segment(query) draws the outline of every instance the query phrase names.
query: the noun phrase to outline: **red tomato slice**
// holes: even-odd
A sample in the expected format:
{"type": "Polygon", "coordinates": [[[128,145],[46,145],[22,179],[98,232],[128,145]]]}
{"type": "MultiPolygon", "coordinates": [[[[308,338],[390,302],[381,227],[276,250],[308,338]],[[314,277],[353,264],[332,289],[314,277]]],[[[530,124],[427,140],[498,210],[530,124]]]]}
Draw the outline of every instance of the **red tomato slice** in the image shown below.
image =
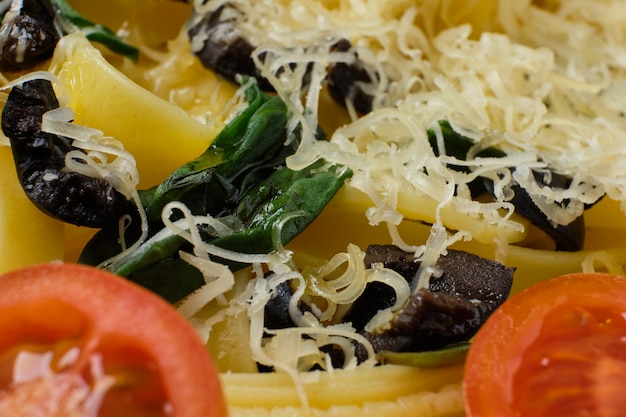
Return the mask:
{"type": "Polygon", "coordinates": [[[626,385],[626,277],[595,273],[579,273],[560,277],[537,284],[507,300],[486,322],[476,336],[467,358],[464,381],[464,393],[468,417],[500,417],[585,416],[620,417],[626,415],[626,397],[620,393],[626,385]]]}
{"type": "Polygon", "coordinates": [[[215,367],[206,349],[188,322],[167,303],[148,291],[128,281],[92,267],[58,263],[52,263],[25,268],[0,276],[0,409],[3,415],[82,416],[182,416],[222,417],[226,415],[226,407],[215,367]]]}

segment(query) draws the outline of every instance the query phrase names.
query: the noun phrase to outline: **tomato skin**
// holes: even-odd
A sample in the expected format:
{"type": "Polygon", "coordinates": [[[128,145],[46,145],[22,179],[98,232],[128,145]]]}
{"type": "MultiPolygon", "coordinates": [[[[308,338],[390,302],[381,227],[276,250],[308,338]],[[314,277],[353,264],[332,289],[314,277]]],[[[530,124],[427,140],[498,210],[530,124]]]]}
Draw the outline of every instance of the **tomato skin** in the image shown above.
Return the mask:
{"type": "MultiPolygon", "coordinates": [[[[33,266],[3,274],[0,280],[0,356],[18,345],[29,346],[36,345],[62,347],[71,344],[80,348],[80,357],[68,368],[57,373],[83,375],[91,364],[90,360],[96,352],[105,364],[105,373],[113,373],[139,385],[138,394],[122,390],[111,402],[127,401],[129,396],[134,401],[142,400],[165,403],[173,416],[221,417],[226,415],[226,407],[216,369],[205,347],[187,321],[162,299],[125,279],[92,267],[57,262],[33,266]]],[[[103,415],[119,415],[120,405],[103,402],[103,415]]]]}
{"type": "Polygon", "coordinates": [[[562,276],[536,284],[507,300],[486,322],[476,335],[466,361],[463,391],[468,417],[591,416],[615,417],[625,415],[626,399],[619,391],[626,385],[626,277],[600,273],[580,273],[562,276]]]}

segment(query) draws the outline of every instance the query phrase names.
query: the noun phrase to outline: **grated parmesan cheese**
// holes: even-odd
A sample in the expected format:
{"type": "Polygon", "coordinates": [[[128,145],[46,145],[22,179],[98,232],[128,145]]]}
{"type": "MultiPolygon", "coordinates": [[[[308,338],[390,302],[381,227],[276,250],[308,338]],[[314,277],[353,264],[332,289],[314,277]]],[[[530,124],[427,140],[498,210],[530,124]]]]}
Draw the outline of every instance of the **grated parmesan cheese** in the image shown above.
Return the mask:
{"type": "MultiPolygon", "coordinates": [[[[582,213],[584,205],[595,201],[606,192],[613,200],[626,201],[623,166],[624,150],[619,141],[626,119],[615,108],[616,89],[623,90],[624,34],[619,25],[619,2],[603,2],[602,6],[583,1],[571,2],[553,14],[528,2],[505,2],[497,8],[496,25],[502,33],[485,32],[474,38],[470,25],[456,26],[430,37],[417,23],[433,18],[424,3],[368,1],[332,2],[309,1],[279,2],[239,0],[231,3],[241,10],[238,29],[257,48],[255,61],[269,81],[290,104],[294,119],[306,126],[314,126],[317,119],[316,99],[322,82],[315,68],[323,69],[332,62],[347,62],[347,57],[330,54],[328,44],[345,37],[355,44],[359,54],[381,74],[373,112],[334,132],[328,144],[304,139],[298,153],[288,161],[294,169],[321,158],[348,166],[356,173],[350,184],[366,192],[376,205],[367,213],[372,224],[387,222],[397,225],[403,217],[396,196],[403,189],[439,201],[437,211],[447,206],[488,213],[484,220],[504,229],[511,227],[507,216],[493,216],[493,205],[468,204],[467,199],[452,193],[474,178],[451,173],[446,165],[459,162],[445,155],[435,157],[424,132],[441,120],[448,120],[455,130],[476,140],[476,152],[488,146],[497,146],[510,156],[495,160],[473,159],[467,164],[476,174],[498,180],[497,192],[500,208],[510,211],[508,184],[499,178],[506,167],[520,167],[513,178],[523,186],[555,225],[567,225],[582,213]],[[569,189],[538,187],[529,170],[549,167],[574,179],[569,189]],[[300,69],[311,61],[314,65],[311,87],[302,86],[300,69]],[[570,202],[565,210],[558,204],[566,200],[570,202]],[[274,75],[280,67],[283,71],[280,77],[274,75]]],[[[198,12],[214,11],[222,2],[196,2],[198,12]]]]}

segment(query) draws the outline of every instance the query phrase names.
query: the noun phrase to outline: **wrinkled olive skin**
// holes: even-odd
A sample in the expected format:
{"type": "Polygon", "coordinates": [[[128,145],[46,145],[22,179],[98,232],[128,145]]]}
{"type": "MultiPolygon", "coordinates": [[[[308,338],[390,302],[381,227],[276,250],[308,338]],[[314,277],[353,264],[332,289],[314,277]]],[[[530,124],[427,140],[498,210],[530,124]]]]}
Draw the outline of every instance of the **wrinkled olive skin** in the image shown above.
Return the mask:
{"type": "MultiPolygon", "coordinates": [[[[531,223],[549,236],[555,243],[555,250],[560,251],[578,251],[583,249],[585,237],[585,226],[584,215],[579,216],[572,223],[565,225],[553,225],[546,215],[534,202],[527,190],[515,182],[511,188],[514,194],[510,202],[515,208],[515,212],[531,221],[531,223]]],[[[569,177],[552,172],[550,174],[550,180],[546,181],[543,174],[533,170],[533,175],[538,184],[545,187],[560,188],[568,188],[572,180],[569,177]]],[[[493,194],[494,189],[492,180],[485,178],[483,182],[487,190],[493,194]]],[[[561,204],[565,208],[569,202],[564,200],[561,204]]]]}
{"type": "MultiPolygon", "coordinates": [[[[440,277],[432,277],[428,289],[422,288],[411,296],[406,306],[396,315],[388,329],[373,333],[366,332],[363,328],[378,310],[391,306],[395,301],[395,295],[391,289],[379,283],[370,283],[364,293],[354,304],[344,321],[350,321],[372,344],[376,351],[412,352],[436,349],[452,344],[469,340],[496,308],[504,302],[510,292],[514,270],[501,264],[466,252],[449,249],[447,254],[440,256],[436,266],[442,273],[440,277]]],[[[386,267],[397,272],[410,282],[416,274],[420,264],[414,260],[413,255],[391,245],[371,245],[366,252],[365,264],[369,267],[375,263],[381,263],[386,267]]]]}
{"type": "MultiPolygon", "coordinates": [[[[202,46],[194,52],[204,67],[210,69],[231,81],[238,82],[238,76],[247,76],[254,77],[262,90],[267,91],[274,91],[273,86],[261,75],[252,58],[252,54],[256,47],[245,38],[237,26],[239,19],[245,19],[245,14],[232,5],[227,3],[213,12],[203,16],[194,15],[188,34],[191,39],[197,38],[202,39],[202,46]]],[[[336,63],[328,66],[326,81],[331,98],[340,104],[345,106],[347,101],[351,102],[358,113],[365,114],[371,112],[374,97],[363,90],[360,85],[374,82],[364,62],[354,52],[354,62],[348,63],[336,63]]],[[[352,44],[345,38],[335,43],[331,48],[331,52],[348,52],[352,50],[352,44]]],[[[307,85],[310,80],[310,70],[304,74],[303,85],[307,85]]],[[[265,56],[258,57],[263,60],[265,56]]]]}
{"type": "Polygon", "coordinates": [[[34,204],[45,213],[62,221],[81,226],[103,228],[117,225],[121,215],[133,212],[131,203],[107,181],[78,173],[64,171],[66,154],[73,149],[70,139],[41,131],[42,118],[47,111],[58,108],[59,104],[49,80],[35,79],[13,88],[10,93],[2,113],[2,131],[10,140],[18,177],[25,192],[34,204]]]}
{"type": "Polygon", "coordinates": [[[55,22],[55,12],[50,0],[23,0],[22,7],[18,14],[7,13],[0,26],[0,70],[10,72],[22,71],[32,69],[52,56],[55,47],[62,35],[55,22]]]}
{"type": "MultiPolygon", "coordinates": [[[[352,103],[356,111],[360,114],[366,114],[372,111],[374,97],[363,90],[359,84],[371,84],[373,81],[363,62],[358,57],[355,52],[355,60],[351,64],[340,62],[336,63],[329,68],[327,79],[328,90],[331,98],[338,103],[343,105],[348,101],[352,103]]],[[[332,50],[338,52],[349,52],[352,48],[351,44],[348,40],[342,39],[334,45],[332,50]]]]}
{"type": "MultiPolygon", "coordinates": [[[[370,333],[364,330],[365,326],[378,311],[392,306],[395,302],[395,292],[387,285],[376,282],[369,283],[363,293],[353,304],[350,311],[341,320],[348,323],[369,340],[376,352],[418,352],[438,349],[469,340],[486,320],[507,298],[511,288],[514,269],[464,251],[448,250],[447,255],[441,256],[436,265],[442,272],[442,276],[431,278],[429,288],[422,288],[410,297],[407,303],[392,321],[388,329],[380,332],[370,333]]],[[[420,265],[411,254],[393,245],[372,245],[367,248],[364,264],[369,268],[377,262],[398,273],[410,282],[416,274],[420,265]]],[[[294,325],[286,311],[293,292],[286,282],[277,291],[276,296],[265,306],[266,328],[286,328],[294,325]]],[[[357,345],[356,352],[359,359],[364,360],[367,354],[361,345],[357,345]]],[[[304,312],[309,307],[303,303],[299,306],[304,312]]]]}
{"type": "Polygon", "coordinates": [[[214,71],[232,82],[238,82],[237,76],[254,76],[263,90],[271,90],[271,86],[260,74],[256,67],[252,58],[252,53],[255,48],[248,40],[244,38],[237,27],[237,20],[241,13],[233,6],[226,4],[212,13],[201,17],[194,14],[196,21],[188,31],[188,36],[192,39],[197,36],[201,36],[203,40],[202,47],[194,52],[204,67],[214,71]]]}

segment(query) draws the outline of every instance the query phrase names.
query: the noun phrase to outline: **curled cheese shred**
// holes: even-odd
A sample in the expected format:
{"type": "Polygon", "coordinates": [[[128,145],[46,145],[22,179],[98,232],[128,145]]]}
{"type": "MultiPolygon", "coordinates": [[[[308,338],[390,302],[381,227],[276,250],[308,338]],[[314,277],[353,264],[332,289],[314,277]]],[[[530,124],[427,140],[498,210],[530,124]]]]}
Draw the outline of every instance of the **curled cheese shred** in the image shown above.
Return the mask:
{"type": "Polygon", "coordinates": [[[99,130],[71,123],[74,118],[73,110],[64,106],[44,113],[42,121],[42,131],[63,137],[74,139],[72,145],[77,149],[66,154],[66,170],[80,173],[95,178],[99,178],[111,182],[114,187],[128,198],[133,195],[139,182],[139,176],[134,158],[128,151],[124,150],[122,143],[111,137],[107,137],[99,130]]]}
{"type": "MultiPolygon", "coordinates": [[[[139,182],[139,173],[137,169],[135,158],[126,150],[121,142],[112,137],[106,136],[102,131],[72,123],[74,116],[73,110],[63,104],[69,101],[69,96],[54,74],[47,71],[37,71],[25,75],[2,87],[7,88],[18,86],[29,80],[38,79],[46,79],[53,83],[54,87],[60,90],[59,97],[60,106],[43,114],[41,131],[72,140],[72,145],[75,149],[65,154],[65,171],[76,172],[93,178],[102,179],[108,182],[123,195],[134,202],[140,218],[142,234],[129,248],[123,238],[121,240],[123,251],[100,266],[107,267],[126,256],[133,250],[139,247],[147,237],[148,231],[147,218],[139,197],[137,186],[139,182]]],[[[124,217],[120,220],[119,229],[126,227],[128,219],[124,217]]]]}
{"type": "MultiPolygon", "coordinates": [[[[321,275],[329,275],[347,262],[350,266],[347,272],[332,280],[312,288],[305,275],[297,269],[291,257],[291,252],[284,250],[280,244],[278,253],[263,255],[248,255],[220,249],[203,241],[198,231],[198,225],[203,224],[213,227],[219,233],[233,233],[217,219],[204,216],[194,216],[181,202],[171,202],[163,209],[162,218],[166,227],[145,244],[150,244],[152,239],[159,239],[166,235],[177,234],[193,244],[193,255],[181,251],[180,258],[202,271],[206,284],[181,302],[178,308],[194,325],[202,338],[209,340],[212,326],[229,316],[246,313],[250,321],[250,349],[255,361],[289,375],[297,388],[302,404],[306,406],[307,402],[304,386],[307,382],[307,373],[302,373],[316,366],[332,371],[333,366],[328,355],[323,349],[330,345],[341,350],[344,358],[343,369],[376,365],[375,353],[371,344],[348,324],[332,325],[322,323],[331,317],[323,313],[318,315],[301,311],[300,304],[312,293],[318,297],[322,296],[330,304],[339,302],[346,304],[353,302],[363,291],[367,282],[376,281],[390,285],[397,293],[397,301],[395,305],[377,315],[373,321],[377,326],[386,324],[392,317],[394,311],[404,305],[409,295],[408,283],[396,273],[381,268],[366,270],[363,263],[363,254],[355,245],[349,246],[349,253],[337,257],[321,270],[321,275]],[[285,282],[294,288],[288,307],[290,317],[296,325],[287,329],[267,330],[264,325],[265,309],[278,287],[285,282]],[[225,299],[227,293],[234,285],[234,275],[224,266],[210,260],[210,255],[252,264],[254,276],[240,293],[225,299]],[[202,319],[201,309],[216,300],[221,307],[208,318],[202,319]],[[357,364],[355,352],[355,343],[362,345],[368,357],[363,363],[357,364]],[[175,211],[184,217],[176,221],[169,220],[175,211]]],[[[274,239],[278,238],[282,224],[300,213],[294,213],[279,222],[274,233],[274,239]]]]}

